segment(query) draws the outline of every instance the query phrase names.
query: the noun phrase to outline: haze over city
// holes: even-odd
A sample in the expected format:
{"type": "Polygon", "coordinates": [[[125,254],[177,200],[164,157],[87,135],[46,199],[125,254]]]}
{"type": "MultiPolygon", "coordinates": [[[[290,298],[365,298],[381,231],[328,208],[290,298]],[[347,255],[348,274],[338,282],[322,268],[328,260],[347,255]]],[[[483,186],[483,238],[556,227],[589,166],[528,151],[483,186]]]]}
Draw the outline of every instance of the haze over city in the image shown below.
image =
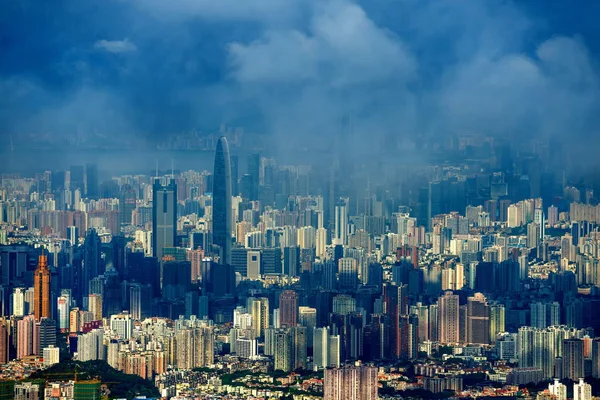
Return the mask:
{"type": "Polygon", "coordinates": [[[0,399],[96,399],[103,398],[348,400],[495,397],[590,400],[600,394],[600,233],[600,177],[597,153],[600,148],[600,3],[563,1],[305,0],[54,1],[4,0],[0,10],[0,399]]]}

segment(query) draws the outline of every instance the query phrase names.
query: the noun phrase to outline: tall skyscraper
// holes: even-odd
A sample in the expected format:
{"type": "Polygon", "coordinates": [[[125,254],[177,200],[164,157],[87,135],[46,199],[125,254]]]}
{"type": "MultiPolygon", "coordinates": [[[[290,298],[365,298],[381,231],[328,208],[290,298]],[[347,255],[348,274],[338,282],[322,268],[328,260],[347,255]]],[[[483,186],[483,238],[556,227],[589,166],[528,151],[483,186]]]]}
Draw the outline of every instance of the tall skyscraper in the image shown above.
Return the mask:
{"type": "Polygon", "coordinates": [[[479,293],[475,293],[474,296],[468,298],[467,309],[467,342],[477,344],[489,344],[490,340],[490,328],[489,307],[487,303],[487,300],[483,294],[479,293]]]}
{"type": "Polygon", "coordinates": [[[279,304],[280,316],[280,325],[282,328],[295,327],[297,324],[297,320],[298,308],[297,301],[298,301],[296,292],[292,290],[286,290],[281,293],[280,298],[279,304]]]}
{"type": "Polygon", "coordinates": [[[439,341],[442,343],[459,343],[459,296],[451,293],[453,292],[447,292],[438,299],[439,319],[439,341]]]}
{"type": "Polygon", "coordinates": [[[348,225],[348,218],[347,207],[346,203],[342,201],[335,206],[335,216],[334,220],[335,224],[334,235],[334,239],[337,244],[347,245],[348,225]]]}
{"type": "Polygon", "coordinates": [[[168,185],[164,186],[161,184],[159,179],[155,179],[153,186],[153,216],[152,255],[160,261],[162,261],[164,247],[174,247],[176,242],[177,202],[177,187],[174,179],[170,180],[168,185]]]}
{"type": "Polygon", "coordinates": [[[583,354],[584,342],[579,339],[567,339],[563,341],[562,349],[563,351],[563,376],[574,381],[584,377],[584,358],[583,354]]]}
{"type": "Polygon", "coordinates": [[[43,318],[51,318],[50,291],[50,272],[48,268],[47,257],[43,252],[38,258],[38,264],[34,274],[34,313],[36,321],[40,321],[43,318]]]}
{"type": "Polygon", "coordinates": [[[212,220],[213,244],[219,246],[221,256],[220,263],[229,265],[231,262],[231,244],[232,222],[232,205],[231,164],[228,143],[225,137],[220,137],[217,143],[214,164],[213,193],[213,213],[212,220]]]}

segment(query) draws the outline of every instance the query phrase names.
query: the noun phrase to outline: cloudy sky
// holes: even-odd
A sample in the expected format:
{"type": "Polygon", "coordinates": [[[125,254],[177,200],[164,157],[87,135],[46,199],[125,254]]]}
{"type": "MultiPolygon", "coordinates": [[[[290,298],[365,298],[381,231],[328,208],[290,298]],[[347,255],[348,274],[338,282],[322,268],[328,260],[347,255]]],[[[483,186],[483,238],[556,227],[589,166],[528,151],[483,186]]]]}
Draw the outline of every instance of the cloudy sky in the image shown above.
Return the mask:
{"type": "Polygon", "coordinates": [[[268,133],[291,144],[310,138],[323,138],[348,128],[351,119],[355,140],[360,143],[377,138],[468,133],[581,137],[597,136],[599,81],[600,28],[596,28],[600,2],[587,1],[413,0],[58,0],[52,1],[4,0],[0,14],[0,134],[45,133],[49,135],[69,135],[79,130],[106,135],[142,134],[151,139],[167,133],[195,129],[214,130],[221,123],[246,126],[249,130],[268,133]]]}

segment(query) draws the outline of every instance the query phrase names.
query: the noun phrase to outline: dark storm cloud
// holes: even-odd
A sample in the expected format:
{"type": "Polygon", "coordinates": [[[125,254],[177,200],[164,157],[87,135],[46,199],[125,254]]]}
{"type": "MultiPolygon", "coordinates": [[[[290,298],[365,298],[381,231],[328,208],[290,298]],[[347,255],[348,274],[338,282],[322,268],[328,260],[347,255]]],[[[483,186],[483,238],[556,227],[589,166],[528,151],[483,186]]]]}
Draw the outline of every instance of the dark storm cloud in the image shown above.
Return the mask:
{"type": "MultiPolygon", "coordinates": [[[[270,133],[283,148],[310,145],[329,146],[336,134],[351,135],[354,147],[417,135],[441,135],[450,133],[589,136],[596,134],[599,86],[597,51],[589,47],[596,31],[585,24],[577,28],[569,12],[574,10],[500,1],[302,0],[181,0],[173,3],[158,0],[77,2],[71,0],[49,3],[8,0],[0,17],[2,53],[0,64],[0,127],[3,133],[24,134],[35,132],[66,136],[79,132],[93,132],[101,138],[123,138],[132,135],[152,139],[165,133],[199,128],[212,129],[222,122],[247,126],[249,130],[270,133]]],[[[578,9],[583,14],[594,12],[578,9]]]]}

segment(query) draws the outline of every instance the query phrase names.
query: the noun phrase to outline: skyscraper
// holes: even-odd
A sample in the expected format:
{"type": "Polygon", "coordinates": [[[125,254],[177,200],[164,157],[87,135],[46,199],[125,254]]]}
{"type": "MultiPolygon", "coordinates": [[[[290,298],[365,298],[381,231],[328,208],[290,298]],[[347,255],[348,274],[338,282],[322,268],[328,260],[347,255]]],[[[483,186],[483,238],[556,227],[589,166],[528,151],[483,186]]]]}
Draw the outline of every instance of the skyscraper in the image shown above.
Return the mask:
{"type": "Polygon", "coordinates": [[[280,325],[282,328],[293,327],[297,326],[297,317],[298,311],[297,298],[297,294],[292,290],[286,290],[281,293],[280,298],[279,304],[280,316],[280,325]]]}
{"type": "Polygon", "coordinates": [[[159,179],[155,179],[153,186],[153,216],[152,255],[162,262],[163,250],[166,247],[174,247],[176,240],[176,227],[177,215],[176,211],[177,201],[177,187],[174,179],[170,180],[168,185],[164,186],[161,184],[159,179]]]}
{"type": "Polygon", "coordinates": [[[231,166],[228,143],[225,137],[220,137],[217,143],[214,165],[213,192],[213,213],[212,220],[213,244],[219,246],[219,250],[221,255],[220,263],[229,265],[231,262],[231,237],[232,229],[231,170],[231,166]]]}
{"type": "Polygon", "coordinates": [[[567,339],[563,341],[562,349],[563,351],[563,376],[574,381],[584,377],[584,363],[583,350],[584,344],[582,340],[578,339],[567,339]]]}
{"type": "Polygon", "coordinates": [[[475,293],[474,296],[468,298],[467,309],[467,343],[484,344],[489,344],[490,340],[490,331],[489,308],[487,302],[487,300],[483,294],[479,293],[475,293]]]}
{"type": "Polygon", "coordinates": [[[455,295],[451,292],[447,292],[438,299],[439,315],[439,341],[442,343],[459,343],[459,296],[455,295]]]}
{"type": "Polygon", "coordinates": [[[50,272],[48,268],[47,257],[43,252],[38,259],[38,264],[34,274],[34,313],[36,321],[40,321],[43,318],[51,318],[50,299],[50,272]]]}
{"type": "Polygon", "coordinates": [[[88,230],[85,238],[84,247],[84,255],[83,272],[80,283],[83,297],[89,295],[89,282],[103,273],[104,271],[103,261],[101,253],[101,240],[96,230],[92,228],[88,230]]]}

